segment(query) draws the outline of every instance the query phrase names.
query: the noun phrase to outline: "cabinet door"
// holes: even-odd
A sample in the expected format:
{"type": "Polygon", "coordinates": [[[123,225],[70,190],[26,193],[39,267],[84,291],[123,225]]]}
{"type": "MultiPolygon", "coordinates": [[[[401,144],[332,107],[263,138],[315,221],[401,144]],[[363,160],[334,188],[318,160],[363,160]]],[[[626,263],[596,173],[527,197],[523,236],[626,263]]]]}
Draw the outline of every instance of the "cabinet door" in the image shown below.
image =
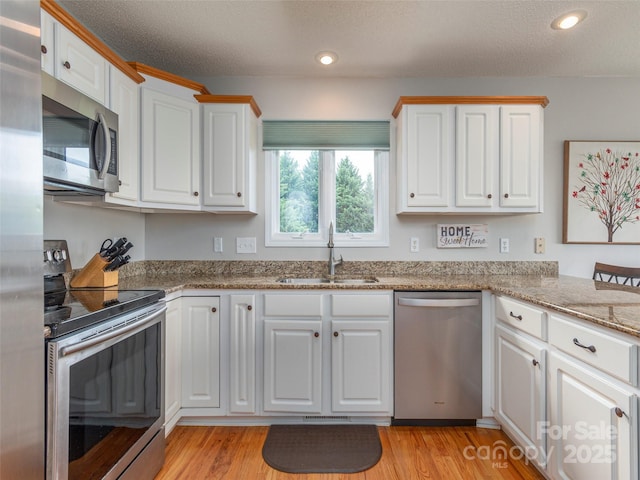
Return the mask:
{"type": "Polygon", "coordinates": [[[40,32],[41,40],[41,69],[45,72],[52,76],[55,74],[54,69],[54,61],[55,57],[54,44],[54,29],[55,21],[51,15],[45,11],[41,9],[41,28],[40,32]]]}
{"type": "Polygon", "coordinates": [[[500,159],[500,207],[535,207],[540,205],[540,187],[542,179],[541,159],[542,147],[541,106],[520,105],[516,106],[500,106],[500,126],[501,130],[500,159]]]}
{"type": "Polygon", "coordinates": [[[140,122],[139,109],[139,91],[138,84],[115,67],[110,67],[110,109],[118,114],[118,159],[119,191],[107,195],[106,202],[134,204],[139,200],[139,174],[140,164],[139,131],[140,122]]]}
{"type": "Polygon", "coordinates": [[[235,211],[255,211],[255,167],[257,152],[257,119],[248,104],[208,104],[203,107],[204,119],[204,188],[203,205],[214,207],[230,207],[235,211]]]}
{"type": "Polygon", "coordinates": [[[108,72],[106,60],[98,53],[82,41],[63,25],[56,23],[55,28],[55,52],[54,75],[61,80],[96,100],[102,104],[107,105],[107,96],[108,72]]]}
{"type": "Polygon", "coordinates": [[[332,320],[332,411],[337,412],[364,412],[391,413],[391,366],[390,323],[386,321],[358,320],[332,320]]]}
{"type": "Polygon", "coordinates": [[[255,295],[230,295],[230,392],[229,413],[255,413],[255,388],[256,384],[255,369],[255,353],[256,349],[255,338],[255,295]]]}
{"type": "Polygon", "coordinates": [[[497,199],[497,183],[496,179],[498,163],[498,131],[499,111],[497,106],[473,105],[462,105],[456,107],[456,207],[491,207],[497,199]]]}
{"type": "Polygon", "coordinates": [[[321,413],[321,362],[322,324],[321,320],[264,320],[264,411],[285,412],[321,413]]]}
{"type": "Polygon", "coordinates": [[[606,377],[559,354],[552,352],[549,359],[550,393],[550,423],[547,428],[550,444],[549,468],[553,478],[580,480],[586,479],[615,480],[637,478],[638,447],[637,441],[636,398],[631,391],[616,385],[606,377]]]}
{"type": "Polygon", "coordinates": [[[220,407],[220,346],[219,297],[183,297],[182,300],[182,403],[182,407],[220,407]]]}
{"type": "MultiPolygon", "coordinates": [[[[174,417],[179,411],[181,407],[182,383],[181,378],[181,355],[182,339],[181,316],[181,299],[175,299],[167,303],[165,334],[165,425],[172,425],[174,417]]],[[[165,428],[165,434],[169,434],[170,428],[165,428]]]]}
{"type": "Polygon", "coordinates": [[[454,107],[446,105],[409,105],[403,113],[401,136],[404,136],[402,157],[401,180],[402,204],[408,207],[446,207],[450,205],[450,167],[453,163],[453,133],[454,107]]]}
{"type": "Polygon", "coordinates": [[[142,200],[148,202],[199,206],[199,151],[199,111],[197,102],[182,99],[154,90],[141,88],[142,100],[142,127],[141,131],[142,153],[142,200]]]}
{"type": "Polygon", "coordinates": [[[546,419],[545,350],[543,344],[529,340],[522,335],[510,331],[500,325],[496,325],[496,417],[512,435],[518,444],[523,447],[529,458],[544,469],[546,464],[546,435],[541,434],[539,427],[546,419]]]}

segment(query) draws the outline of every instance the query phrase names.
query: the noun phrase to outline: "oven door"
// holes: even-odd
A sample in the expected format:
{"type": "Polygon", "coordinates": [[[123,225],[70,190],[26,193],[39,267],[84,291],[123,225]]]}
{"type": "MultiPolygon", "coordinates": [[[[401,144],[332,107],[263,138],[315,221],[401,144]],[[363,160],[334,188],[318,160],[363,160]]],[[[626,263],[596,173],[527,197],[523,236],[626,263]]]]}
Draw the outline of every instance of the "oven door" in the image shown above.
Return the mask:
{"type": "MultiPolygon", "coordinates": [[[[163,436],[164,412],[164,324],[166,306],[162,302],[111,319],[94,327],[47,342],[47,479],[66,480],[114,479],[119,477],[133,461],[158,434],[163,436]]],[[[165,459],[158,459],[161,466],[165,459]]]]}

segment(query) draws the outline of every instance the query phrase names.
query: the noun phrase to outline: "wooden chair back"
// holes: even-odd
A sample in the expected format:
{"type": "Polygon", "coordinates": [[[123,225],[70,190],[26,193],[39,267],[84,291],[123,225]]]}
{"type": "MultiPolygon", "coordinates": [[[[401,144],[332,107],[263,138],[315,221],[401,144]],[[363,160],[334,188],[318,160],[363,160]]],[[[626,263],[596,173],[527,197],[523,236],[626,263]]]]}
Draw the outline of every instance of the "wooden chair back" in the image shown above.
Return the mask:
{"type": "Polygon", "coordinates": [[[605,264],[596,262],[594,267],[593,280],[632,286],[640,287],[640,267],[627,267],[605,264]]]}

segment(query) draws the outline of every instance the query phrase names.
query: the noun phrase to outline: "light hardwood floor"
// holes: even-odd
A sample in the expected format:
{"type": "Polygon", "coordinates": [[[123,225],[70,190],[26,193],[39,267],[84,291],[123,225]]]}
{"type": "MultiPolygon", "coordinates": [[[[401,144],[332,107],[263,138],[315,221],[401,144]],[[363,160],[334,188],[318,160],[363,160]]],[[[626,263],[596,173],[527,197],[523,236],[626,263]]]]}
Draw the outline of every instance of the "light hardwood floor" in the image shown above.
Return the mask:
{"type": "Polygon", "coordinates": [[[221,426],[209,427],[177,426],[167,438],[166,459],[164,467],[157,476],[155,480],[215,480],[347,480],[492,479],[527,480],[544,478],[532,465],[518,459],[517,453],[496,459],[490,458],[509,449],[514,445],[502,431],[469,427],[378,427],[383,451],[380,461],[370,469],[356,474],[288,474],[272,469],[262,460],[261,450],[269,427],[235,427],[221,426]]]}

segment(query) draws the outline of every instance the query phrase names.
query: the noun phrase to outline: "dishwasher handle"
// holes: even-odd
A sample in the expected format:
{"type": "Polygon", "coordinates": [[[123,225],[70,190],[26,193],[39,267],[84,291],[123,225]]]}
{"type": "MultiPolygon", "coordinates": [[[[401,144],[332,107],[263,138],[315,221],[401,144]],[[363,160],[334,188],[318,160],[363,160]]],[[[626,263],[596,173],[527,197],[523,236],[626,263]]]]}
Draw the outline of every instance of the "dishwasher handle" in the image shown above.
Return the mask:
{"type": "Polygon", "coordinates": [[[433,298],[435,299],[412,298],[406,298],[400,297],[398,300],[398,304],[402,306],[418,307],[437,308],[446,307],[444,308],[461,307],[480,306],[480,300],[476,298],[463,298],[443,299],[433,298]]]}

